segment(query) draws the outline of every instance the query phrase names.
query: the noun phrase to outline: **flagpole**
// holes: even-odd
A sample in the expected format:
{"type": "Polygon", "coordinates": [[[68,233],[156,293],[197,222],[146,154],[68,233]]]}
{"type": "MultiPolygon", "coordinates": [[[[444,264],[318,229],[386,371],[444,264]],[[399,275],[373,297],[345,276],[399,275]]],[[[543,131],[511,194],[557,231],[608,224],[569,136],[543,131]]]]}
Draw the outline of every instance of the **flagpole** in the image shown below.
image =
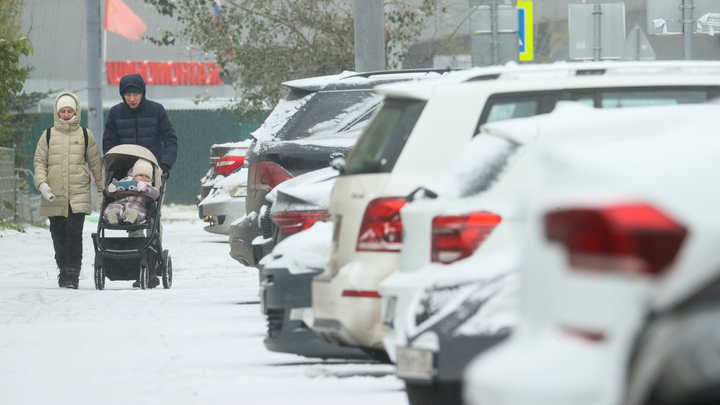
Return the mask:
{"type": "Polygon", "coordinates": [[[103,44],[102,48],[103,52],[102,61],[102,68],[104,72],[106,71],[107,53],[107,30],[103,27],[102,31],[103,33],[103,44]]]}

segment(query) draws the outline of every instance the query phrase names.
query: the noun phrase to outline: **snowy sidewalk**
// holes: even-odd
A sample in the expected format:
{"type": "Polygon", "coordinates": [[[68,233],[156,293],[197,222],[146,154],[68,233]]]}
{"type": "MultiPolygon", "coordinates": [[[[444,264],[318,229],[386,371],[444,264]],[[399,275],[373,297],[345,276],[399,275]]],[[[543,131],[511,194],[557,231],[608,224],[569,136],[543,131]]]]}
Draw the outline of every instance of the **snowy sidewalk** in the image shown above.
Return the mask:
{"type": "Polygon", "coordinates": [[[0,404],[207,404],[320,405],[324,404],[359,405],[407,404],[402,382],[392,375],[393,367],[388,365],[329,362],[266,351],[262,343],[266,326],[257,304],[258,270],[241,266],[228,255],[227,238],[204,232],[194,206],[166,208],[164,226],[164,247],[172,254],[174,279],[172,289],[139,290],[131,288],[131,281],[106,281],[106,291],[95,291],[92,279],[93,250],[90,235],[98,226],[88,220],[85,225],[84,254],[79,290],[58,289],[50,233],[46,229],[32,228],[26,233],[0,231],[0,404]]]}

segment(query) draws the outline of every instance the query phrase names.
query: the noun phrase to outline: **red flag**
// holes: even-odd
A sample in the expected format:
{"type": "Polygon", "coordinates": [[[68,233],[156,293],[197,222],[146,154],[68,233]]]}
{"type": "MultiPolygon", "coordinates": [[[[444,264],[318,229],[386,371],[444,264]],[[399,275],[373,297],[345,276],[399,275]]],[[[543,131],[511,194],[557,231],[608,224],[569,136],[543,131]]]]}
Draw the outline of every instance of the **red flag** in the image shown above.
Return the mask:
{"type": "Polygon", "coordinates": [[[121,0],[106,0],[105,29],[120,35],[130,40],[139,40],[146,31],[146,23],[139,17],[121,0]]]}

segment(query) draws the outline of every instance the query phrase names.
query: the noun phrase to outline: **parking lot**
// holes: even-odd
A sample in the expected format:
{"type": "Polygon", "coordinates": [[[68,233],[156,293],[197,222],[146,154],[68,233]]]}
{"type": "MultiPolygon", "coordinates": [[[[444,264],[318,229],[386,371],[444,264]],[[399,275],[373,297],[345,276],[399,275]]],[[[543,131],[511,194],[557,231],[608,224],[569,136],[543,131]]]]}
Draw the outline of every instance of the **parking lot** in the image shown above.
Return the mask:
{"type": "Polygon", "coordinates": [[[0,359],[0,397],[3,404],[53,403],[58,404],[154,404],[161,403],[184,404],[321,404],[339,401],[344,404],[407,404],[402,381],[393,375],[394,366],[346,361],[325,361],[266,351],[262,342],[265,335],[265,319],[258,310],[257,269],[242,267],[228,255],[227,239],[203,231],[195,206],[169,207],[165,221],[164,244],[173,256],[174,282],[172,289],[133,290],[129,281],[107,281],[105,291],[96,291],[92,279],[93,249],[89,238],[97,223],[86,222],[83,266],[79,290],[58,289],[49,230],[30,227],[27,232],[2,231],[0,241],[0,359]]]}

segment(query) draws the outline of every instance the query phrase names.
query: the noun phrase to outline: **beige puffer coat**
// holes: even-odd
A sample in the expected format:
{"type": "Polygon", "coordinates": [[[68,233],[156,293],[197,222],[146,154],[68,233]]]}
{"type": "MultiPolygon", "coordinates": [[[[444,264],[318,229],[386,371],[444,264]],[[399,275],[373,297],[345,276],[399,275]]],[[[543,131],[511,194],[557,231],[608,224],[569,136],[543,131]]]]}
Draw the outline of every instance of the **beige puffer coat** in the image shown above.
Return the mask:
{"type": "Polygon", "coordinates": [[[49,148],[46,137],[46,130],[42,134],[37,145],[34,157],[34,184],[38,189],[42,183],[47,183],[56,198],[51,202],[42,197],[40,216],[68,216],[68,200],[74,213],[92,214],[91,199],[91,170],[99,191],[103,189],[100,152],[94,136],[88,129],[88,143],[86,151],[83,131],[79,124],[81,116],[78,97],[71,93],[65,91],[56,97],[54,107],[54,125],[51,131],[49,148]],[[64,122],[59,118],[57,103],[59,98],[64,95],[69,95],[74,99],[77,107],[75,120],[69,122],[64,122]]]}

